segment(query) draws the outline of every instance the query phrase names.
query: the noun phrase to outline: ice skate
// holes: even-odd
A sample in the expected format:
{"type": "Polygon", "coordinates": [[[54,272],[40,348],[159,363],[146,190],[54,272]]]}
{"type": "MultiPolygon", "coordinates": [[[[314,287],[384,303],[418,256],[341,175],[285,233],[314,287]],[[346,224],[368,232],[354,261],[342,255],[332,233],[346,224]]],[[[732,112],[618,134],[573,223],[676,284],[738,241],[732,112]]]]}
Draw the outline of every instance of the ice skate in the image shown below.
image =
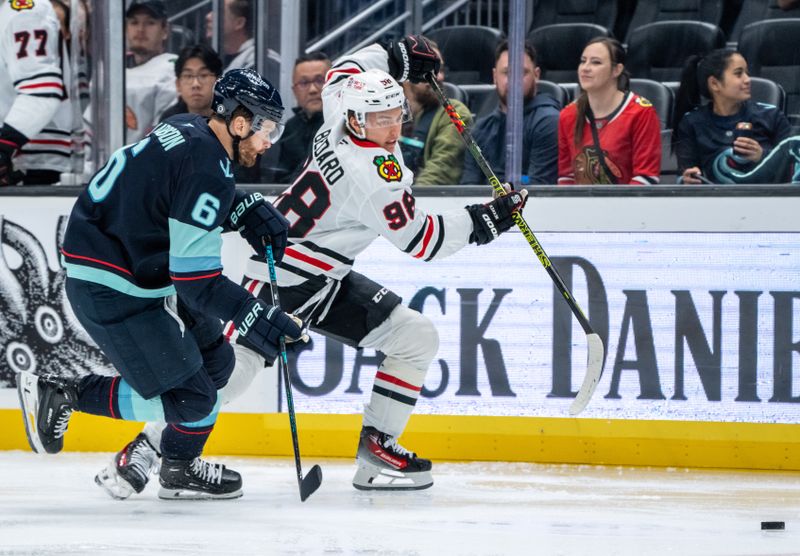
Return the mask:
{"type": "Polygon", "coordinates": [[[141,493],[147,484],[150,476],[158,470],[160,459],[157,450],[152,446],[144,433],[140,433],[135,439],[128,444],[119,452],[115,454],[110,464],[95,476],[95,483],[105,490],[112,498],[123,500],[135,493],[141,493]]]}
{"type": "Polygon", "coordinates": [[[17,374],[17,388],[23,415],[28,441],[34,452],[55,454],[63,450],[63,437],[78,397],[77,385],[74,380],[50,375],[38,376],[29,372],[24,371],[17,374]]]}
{"type": "Polygon", "coordinates": [[[227,468],[221,464],[213,464],[205,461],[198,457],[192,460],[182,460],[163,458],[160,473],[160,485],[159,498],[173,500],[183,499],[192,500],[217,499],[228,499],[241,497],[243,493],[241,489],[242,483],[240,474],[227,468]]]}
{"type": "Polygon", "coordinates": [[[433,483],[431,472],[432,466],[429,460],[417,457],[415,453],[409,451],[398,444],[395,438],[379,431],[373,427],[364,427],[361,432],[360,440],[356,460],[357,470],[353,480],[353,486],[360,490],[419,490],[429,488],[433,483]]]}

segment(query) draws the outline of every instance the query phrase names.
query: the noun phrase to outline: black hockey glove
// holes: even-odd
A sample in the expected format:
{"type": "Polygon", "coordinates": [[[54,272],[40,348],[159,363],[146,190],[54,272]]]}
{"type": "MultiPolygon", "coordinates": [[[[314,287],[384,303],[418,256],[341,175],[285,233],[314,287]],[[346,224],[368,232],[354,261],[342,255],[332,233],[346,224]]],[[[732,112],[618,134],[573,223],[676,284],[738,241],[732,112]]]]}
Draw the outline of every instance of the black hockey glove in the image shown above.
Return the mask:
{"type": "Polygon", "coordinates": [[[239,335],[238,342],[262,355],[271,364],[279,354],[279,338],[284,335],[286,343],[295,342],[308,342],[308,337],[299,318],[286,314],[276,307],[268,304],[259,299],[253,298],[234,316],[233,323],[239,335]]]}
{"type": "Polygon", "coordinates": [[[471,217],[473,224],[473,231],[470,236],[469,241],[478,245],[487,244],[509,229],[513,226],[512,214],[524,207],[527,197],[527,190],[515,191],[511,190],[507,195],[501,196],[488,203],[471,205],[466,207],[471,217]]]}
{"type": "Polygon", "coordinates": [[[421,35],[411,35],[392,41],[382,46],[388,51],[389,65],[389,73],[400,83],[407,80],[413,83],[425,82],[427,74],[431,73],[435,76],[438,72],[441,64],[439,57],[427,39],[421,35]]]}
{"type": "Polygon", "coordinates": [[[0,186],[4,186],[13,185],[21,181],[23,176],[22,172],[14,171],[12,158],[14,154],[21,146],[27,142],[27,138],[15,129],[7,124],[0,129],[0,186]]]}
{"type": "Polygon", "coordinates": [[[228,221],[231,229],[238,231],[241,235],[262,258],[266,256],[265,244],[269,239],[272,243],[273,255],[276,263],[282,259],[287,242],[289,222],[273,205],[265,201],[261,193],[244,194],[246,193],[238,191],[228,221]]]}

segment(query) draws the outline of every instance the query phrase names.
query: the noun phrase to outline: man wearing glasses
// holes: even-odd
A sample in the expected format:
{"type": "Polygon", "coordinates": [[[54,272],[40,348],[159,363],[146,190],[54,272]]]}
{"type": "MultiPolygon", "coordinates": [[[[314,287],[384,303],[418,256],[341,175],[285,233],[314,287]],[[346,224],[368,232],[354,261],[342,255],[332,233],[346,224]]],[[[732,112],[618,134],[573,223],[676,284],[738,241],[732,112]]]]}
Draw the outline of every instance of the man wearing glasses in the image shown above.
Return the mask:
{"type": "Polygon", "coordinates": [[[219,56],[211,47],[201,44],[196,44],[182,49],[175,64],[175,86],[178,96],[178,101],[161,114],[161,121],[176,114],[189,113],[210,117],[213,97],[214,83],[222,75],[222,62],[219,56]]]}
{"type": "Polygon", "coordinates": [[[327,55],[322,52],[313,52],[297,58],[293,73],[293,91],[297,104],[293,110],[295,115],[287,122],[285,132],[274,153],[268,152],[262,164],[264,180],[276,183],[290,183],[299,173],[310,151],[312,139],[323,123],[322,102],[322,89],[327,71],[331,68],[331,62],[327,55]]]}

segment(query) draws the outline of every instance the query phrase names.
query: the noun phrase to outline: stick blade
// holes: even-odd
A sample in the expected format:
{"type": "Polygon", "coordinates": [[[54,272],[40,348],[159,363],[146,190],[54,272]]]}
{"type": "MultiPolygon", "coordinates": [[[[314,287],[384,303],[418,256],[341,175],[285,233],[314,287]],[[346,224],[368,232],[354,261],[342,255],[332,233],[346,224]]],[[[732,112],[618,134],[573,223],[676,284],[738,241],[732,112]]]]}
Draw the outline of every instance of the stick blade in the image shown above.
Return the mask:
{"type": "Polygon", "coordinates": [[[300,484],[300,497],[303,502],[321,486],[322,478],[322,472],[319,465],[314,465],[309,471],[307,475],[303,478],[300,484]]]}
{"type": "Polygon", "coordinates": [[[587,359],[587,371],[580,389],[575,399],[570,406],[569,411],[570,415],[576,416],[583,411],[589,402],[598,384],[601,375],[605,354],[604,344],[597,333],[591,333],[587,335],[588,350],[587,359]]]}

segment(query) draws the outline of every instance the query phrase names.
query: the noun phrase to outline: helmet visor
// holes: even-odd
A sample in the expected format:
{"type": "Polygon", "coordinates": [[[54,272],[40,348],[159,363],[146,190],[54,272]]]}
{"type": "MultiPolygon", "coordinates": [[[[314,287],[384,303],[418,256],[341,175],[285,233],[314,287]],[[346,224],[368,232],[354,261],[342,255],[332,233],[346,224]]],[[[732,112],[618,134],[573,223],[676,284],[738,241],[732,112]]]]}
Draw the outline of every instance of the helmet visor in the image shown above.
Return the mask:
{"type": "Polygon", "coordinates": [[[253,117],[252,128],[253,134],[260,135],[262,139],[267,140],[272,144],[276,143],[282,135],[284,128],[283,124],[259,115],[253,117]]]}
{"type": "Polygon", "coordinates": [[[408,103],[404,100],[403,105],[397,107],[376,112],[369,112],[365,114],[363,126],[366,128],[382,128],[400,125],[411,120],[411,112],[408,103]]]}

